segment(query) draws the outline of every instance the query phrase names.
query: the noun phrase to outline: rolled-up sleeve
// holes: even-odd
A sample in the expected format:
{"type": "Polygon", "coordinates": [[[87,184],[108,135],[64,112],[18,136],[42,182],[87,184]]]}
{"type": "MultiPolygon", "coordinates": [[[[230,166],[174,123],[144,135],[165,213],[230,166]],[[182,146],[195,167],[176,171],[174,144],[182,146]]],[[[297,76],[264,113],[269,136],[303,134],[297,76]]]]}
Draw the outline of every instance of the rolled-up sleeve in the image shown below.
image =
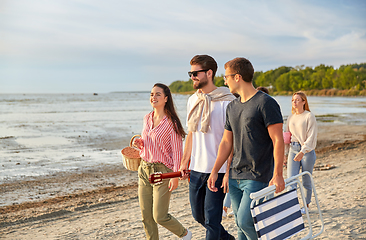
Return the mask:
{"type": "Polygon", "coordinates": [[[302,144],[301,152],[305,153],[304,154],[311,151],[315,149],[317,141],[317,128],[316,119],[314,115],[312,113],[308,115],[307,122],[306,139],[303,145],[302,144]]]}

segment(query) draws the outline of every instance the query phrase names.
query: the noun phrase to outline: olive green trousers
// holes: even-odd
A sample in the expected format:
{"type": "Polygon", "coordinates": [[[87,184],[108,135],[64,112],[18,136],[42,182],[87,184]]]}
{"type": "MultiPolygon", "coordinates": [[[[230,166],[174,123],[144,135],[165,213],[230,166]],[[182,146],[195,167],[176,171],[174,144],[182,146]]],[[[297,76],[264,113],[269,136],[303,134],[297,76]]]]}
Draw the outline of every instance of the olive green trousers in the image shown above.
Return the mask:
{"type": "Polygon", "coordinates": [[[181,238],[185,235],[187,231],[180,222],[168,213],[171,194],[169,190],[169,183],[170,179],[163,179],[161,184],[149,184],[149,178],[150,174],[157,172],[165,173],[173,171],[160,163],[149,163],[143,160],[142,159],[138,171],[139,178],[138,189],[138,194],[140,207],[142,216],[142,220],[147,239],[152,240],[159,240],[158,228],[157,224],[159,224],[181,238]]]}

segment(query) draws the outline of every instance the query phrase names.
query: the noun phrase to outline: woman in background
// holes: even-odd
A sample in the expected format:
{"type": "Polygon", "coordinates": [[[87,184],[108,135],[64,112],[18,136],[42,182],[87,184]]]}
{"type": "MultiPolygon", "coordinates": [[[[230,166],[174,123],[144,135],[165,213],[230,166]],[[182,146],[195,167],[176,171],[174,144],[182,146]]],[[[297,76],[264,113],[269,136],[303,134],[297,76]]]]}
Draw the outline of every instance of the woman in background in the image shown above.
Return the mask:
{"type": "Polygon", "coordinates": [[[183,140],[185,133],[174,107],[172,96],[169,88],[165,84],[156,83],[151,91],[150,98],[150,103],[153,107],[153,111],[147,114],[144,118],[143,130],[140,139],[135,139],[134,143],[140,150],[140,155],[142,159],[138,171],[139,180],[138,187],[138,196],[142,215],[142,219],[147,239],[155,240],[159,239],[158,228],[157,223],[164,227],[182,239],[191,239],[192,234],[188,229],[184,228],[180,222],[168,213],[171,192],[178,187],[179,178],[163,179],[161,184],[150,184],[149,179],[150,174],[157,172],[165,173],[175,171],[179,169],[183,152],[183,140]]]}
{"type": "MultiPolygon", "coordinates": [[[[291,138],[290,147],[287,164],[287,176],[288,178],[299,174],[301,168],[302,172],[307,171],[312,174],[316,158],[315,150],[317,139],[317,128],[316,119],[313,113],[311,113],[309,107],[306,94],[300,91],[293,94],[292,101],[292,114],[288,118],[285,130],[291,132],[291,138]]],[[[311,201],[312,191],[312,187],[310,177],[304,174],[303,179],[303,183],[306,194],[306,203],[308,208],[311,201]]],[[[305,214],[305,209],[302,207],[302,213],[305,214]]]]}

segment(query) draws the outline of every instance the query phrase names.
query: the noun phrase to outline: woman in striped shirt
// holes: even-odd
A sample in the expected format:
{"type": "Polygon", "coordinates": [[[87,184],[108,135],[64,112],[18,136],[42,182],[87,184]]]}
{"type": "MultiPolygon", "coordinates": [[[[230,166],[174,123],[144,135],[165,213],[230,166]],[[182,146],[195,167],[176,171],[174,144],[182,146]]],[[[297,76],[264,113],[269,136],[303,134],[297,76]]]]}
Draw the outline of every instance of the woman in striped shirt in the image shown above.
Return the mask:
{"type": "Polygon", "coordinates": [[[138,172],[139,177],[138,196],[142,215],[142,219],[147,239],[159,239],[157,223],[163,226],[182,239],[191,239],[192,234],[188,229],[184,228],[180,222],[168,213],[171,192],[178,187],[179,178],[163,179],[161,184],[149,184],[149,178],[150,174],[157,172],[165,173],[179,170],[181,160],[183,152],[183,139],[185,136],[185,132],[176,113],[173,102],[170,90],[166,85],[158,83],[151,89],[150,100],[153,110],[144,117],[144,125],[140,139],[135,139],[134,143],[140,150],[140,155],[142,159],[138,172]]]}

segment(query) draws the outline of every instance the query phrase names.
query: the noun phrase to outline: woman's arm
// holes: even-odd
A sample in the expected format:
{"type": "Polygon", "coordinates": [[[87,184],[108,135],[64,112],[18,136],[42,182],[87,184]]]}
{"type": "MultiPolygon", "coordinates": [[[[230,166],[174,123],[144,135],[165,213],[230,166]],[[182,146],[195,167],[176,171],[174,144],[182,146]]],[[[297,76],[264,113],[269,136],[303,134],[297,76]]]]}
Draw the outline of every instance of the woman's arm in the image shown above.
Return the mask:
{"type": "Polygon", "coordinates": [[[182,158],[183,152],[183,141],[181,136],[172,129],[170,135],[170,142],[172,150],[172,157],[174,166],[173,171],[178,171],[181,165],[182,158]]]}
{"type": "Polygon", "coordinates": [[[135,146],[141,150],[143,149],[144,145],[144,141],[143,139],[147,134],[149,127],[148,120],[151,114],[152,113],[149,113],[145,115],[143,121],[143,128],[141,134],[141,138],[135,138],[132,144],[134,146],[135,146]]]}
{"type": "Polygon", "coordinates": [[[306,138],[302,147],[301,148],[301,152],[305,154],[306,153],[311,151],[315,149],[317,141],[317,127],[315,115],[310,112],[307,116],[306,122],[307,120],[306,138]]]}

